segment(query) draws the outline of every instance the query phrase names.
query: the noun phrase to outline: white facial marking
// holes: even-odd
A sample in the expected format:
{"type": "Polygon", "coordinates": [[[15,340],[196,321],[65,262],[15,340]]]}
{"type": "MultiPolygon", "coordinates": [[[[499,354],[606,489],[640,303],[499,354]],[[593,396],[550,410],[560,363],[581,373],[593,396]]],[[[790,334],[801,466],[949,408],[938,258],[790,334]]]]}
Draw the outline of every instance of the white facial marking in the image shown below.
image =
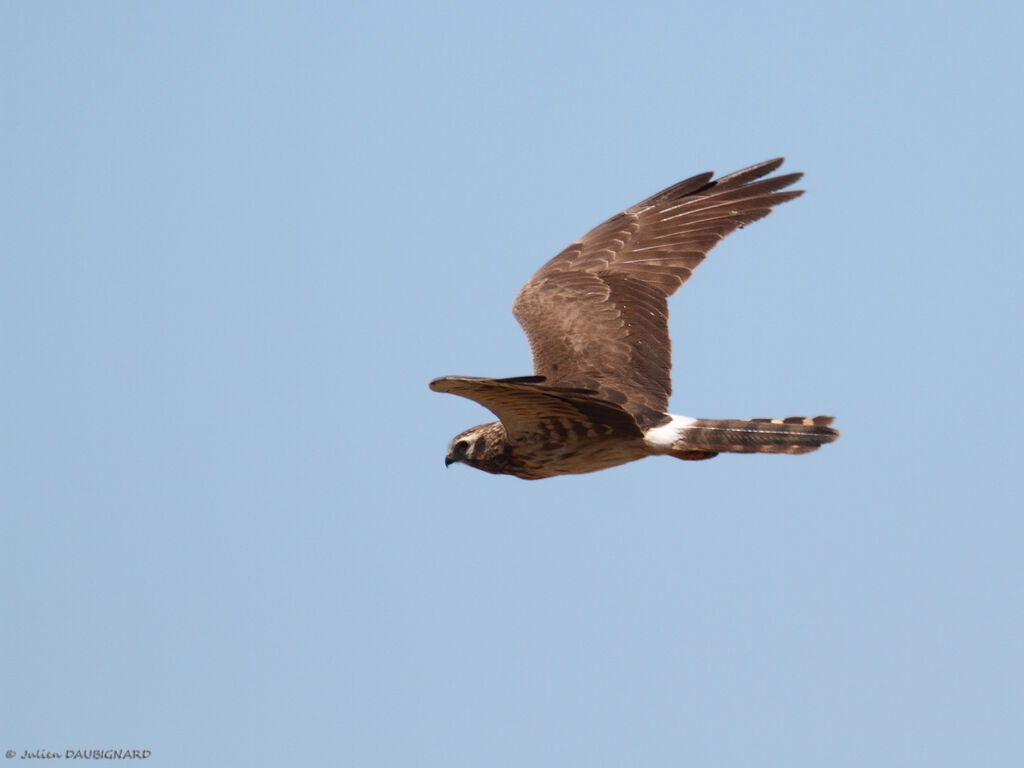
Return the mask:
{"type": "Polygon", "coordinates": [[[683,432],[698,420],[688,417],[675,415],[671,415],[671,421],[662,426],[647,430],[644,435],[644,441],[647,445],[656,450],[669,451],[680,438],[683,432]]]}
{"type": "Polygon", "coordinates": [[[461,443],[465,444],[465,448],[463,452],[463,456],[469,459],[473,459],[477,448],[481,441],[481,439],[478,433],[470,433],[459,437],[452,443],[452,450],[455,451],[455,446],[461,443]]]}

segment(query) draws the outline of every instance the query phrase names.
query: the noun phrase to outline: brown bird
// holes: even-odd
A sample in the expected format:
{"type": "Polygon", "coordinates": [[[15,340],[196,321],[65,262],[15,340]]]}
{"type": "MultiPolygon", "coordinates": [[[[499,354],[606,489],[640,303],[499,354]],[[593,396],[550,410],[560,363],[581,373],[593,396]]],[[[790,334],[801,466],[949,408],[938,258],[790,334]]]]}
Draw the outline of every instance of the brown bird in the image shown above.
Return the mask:
{"type": "Polygon", "coordinates": [[[802,454],[838,438],[830,417],[737,420],[698,419],[668,414],[671,360],[667,300],[690,276],[713,246],[728,234],[769,214],[774,206],[800,196],[803,191],[786,189],[803,176],[797,173],[764,178],[783,165],[782,157],[713,180],[711,171],[683,180],[605,221],[550,260],[520,289],[512,310],[530,340],[535,376],[499,379],[449,376],[430,381],[431,390],[468,397],[492,411],[501,420],[468,429],[452,439],[444,464],[460,462],[488,472],[529,479],[592,472],[660,453],[688,460],[708,459],[721,452],[802,454]]]}

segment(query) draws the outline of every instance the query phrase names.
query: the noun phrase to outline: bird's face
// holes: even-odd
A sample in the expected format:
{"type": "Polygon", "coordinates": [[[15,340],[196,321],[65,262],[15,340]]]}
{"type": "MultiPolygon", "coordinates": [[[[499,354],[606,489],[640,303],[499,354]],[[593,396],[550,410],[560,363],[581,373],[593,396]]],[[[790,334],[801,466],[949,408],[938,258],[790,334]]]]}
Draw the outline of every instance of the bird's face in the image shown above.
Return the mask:
{"type": "Polygon", "coordinates": [[[474,427],[459,434],[451,441],[445,460],[446,467],[454,463],[469,463],[475,455],[482,455],[483,451],[478,449],[482,449],[486,444],[486,438],[481,427],[474,427]]]}
{"type": "Polygon", "coordinates": [[[500,437],[494,429],[501,424],[487,424],[468,429],[453,438],[445,458],[445,465],[449,466],[454,463],[463,463],[480,468],[482,463],[493,453],[492,448],[500,437]]]}

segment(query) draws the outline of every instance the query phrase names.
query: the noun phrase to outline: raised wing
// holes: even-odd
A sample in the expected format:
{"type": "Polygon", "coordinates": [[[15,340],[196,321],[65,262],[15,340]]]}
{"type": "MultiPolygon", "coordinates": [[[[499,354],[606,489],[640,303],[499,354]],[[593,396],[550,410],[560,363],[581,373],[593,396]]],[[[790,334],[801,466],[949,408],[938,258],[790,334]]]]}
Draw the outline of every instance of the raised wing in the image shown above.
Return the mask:
{"type": "Polygon", "coordinates": [[[509,440],[515,442],[527,442],[552,439],[559,443],[565,443],[567,437],[586,438],[614,435],[629,437],[641,437],[643,433],[632,416],[616,404],[604,401],[593,391],[560,387],[545,386],[543,377],[523,377],[506,379],[449,376],[431,380],[430,387],[433,391],[455,394],[472,400],[491,410],[503,424],[509,440]]]}
{"type": "Polygon", "coordinates": [[[781,157],[714,180],[710,172],[679,182],[602,223],[550,260],[522,287],[512,307],[530,342],[536,375],[545,377],[549,385],[590,389],[620,405],[643,426],[653,426],[666,414],[671,389],[671,348],[669,336],[667,300],[690,276],[710,249],[728,234],[769,214],[773,206],[802,195],[802,190],[781,191],[803,176],[797,173],[762,179],[782,165],[781,157]]]}

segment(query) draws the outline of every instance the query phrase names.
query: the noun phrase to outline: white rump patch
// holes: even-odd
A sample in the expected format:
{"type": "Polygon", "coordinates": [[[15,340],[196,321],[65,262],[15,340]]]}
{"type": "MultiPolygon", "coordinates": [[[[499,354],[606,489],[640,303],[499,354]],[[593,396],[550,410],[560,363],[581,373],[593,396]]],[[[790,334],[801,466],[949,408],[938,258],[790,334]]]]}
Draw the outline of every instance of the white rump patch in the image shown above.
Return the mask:
{"type": "Polygon", "coordinates": [[[684,416],[670,415],[671,419],[667,424],[647,430],[644,435],[644,441],[651,449],[668,452],[680,438],[685,430],[695,423],[697,419],[684,416]]]}

